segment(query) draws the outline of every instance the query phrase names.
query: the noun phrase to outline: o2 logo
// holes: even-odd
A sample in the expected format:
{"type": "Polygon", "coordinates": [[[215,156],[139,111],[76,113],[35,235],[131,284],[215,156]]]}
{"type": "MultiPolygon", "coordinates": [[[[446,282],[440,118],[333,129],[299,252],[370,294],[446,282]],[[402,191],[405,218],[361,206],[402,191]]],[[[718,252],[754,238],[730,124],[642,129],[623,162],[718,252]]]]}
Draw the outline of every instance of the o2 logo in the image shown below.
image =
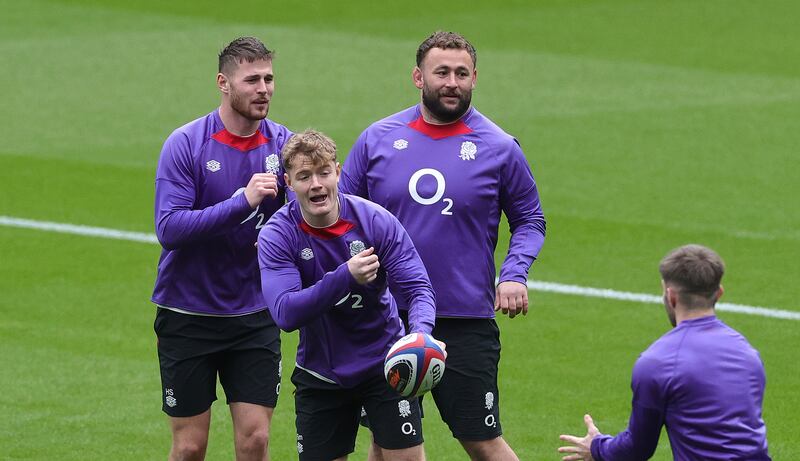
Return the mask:
{"type": "MultiPolygon", "coordinates": [[[[247,217],[239,224],[243,224],[248,221],[256,217],[258,218],[255,228],[257,231],[265,226],[268,219],[264,212],[260,212],[260,205],[247,217]]],[[[232,197],[235,197],[245,192],[244,186],[235,191],[232,197]]]]}
{"type": "Polygon", "coordinates": [[[354,294],[350,292],[339,300],[335,305],[337,307],[346,303],[347,301],[352,309],[359,309],[364,307],[363,302],[363,297],[358,294],[354,294]]]}
{"type": "Polygon", "coordinates": [[[445,205],[441,212],[442,215],[453,215],[451,209],[454,201],[450,198],[443,198],[446,187],[446,182],[442,173],[435,169],[431,168],[424,168],[417,171],[410,177],[408,186],[410,196],[418,203],[424,205],[433,205],[440,202],[445,205]],[[436,192],[430,197],[426,198],[421,196],[418,191],[418,183],[421,178],[428,175],[433,177],[436,182],[436,192]]]}

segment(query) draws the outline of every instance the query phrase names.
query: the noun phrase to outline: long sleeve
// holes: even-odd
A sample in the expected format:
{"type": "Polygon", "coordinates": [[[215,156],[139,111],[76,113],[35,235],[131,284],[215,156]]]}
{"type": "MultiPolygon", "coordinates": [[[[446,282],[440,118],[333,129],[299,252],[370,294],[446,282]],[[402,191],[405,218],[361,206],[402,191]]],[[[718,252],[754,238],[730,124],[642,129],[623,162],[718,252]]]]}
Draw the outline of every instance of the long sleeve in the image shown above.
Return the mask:
{"type": "Polygon", "coordinates": [[[155,210],[156,235],[164,248],[169,250],[176,249],[185,244],[201,241],[228,231],[245,219],[252,211],[243,193],[202,209],[194,209],[197,193],[189,142],[184,134],[175,132],[168,138],[163,147],[156,177],[155,210]]]}
{"type": "Polygon", "coordinates": [[[597,461],[633,461],[649,459],[655,451],[665,419],[666,384],[671,367],[658,360],[654,360],[646,357],[640,357],[634,366],[632,375],[631,386],[633,395],[631,416],[626,430],[614,437],[606,436],[597,437],[592,443],[591,450],[593,458],[597,461]]]}
{"type": "Polygon", "coordinates": [[[501,180],[500,201],[502,209],[508,218],[511,234],[508,253],[500,269],[499,280],[526,283],[529,269],[543,246],[546,230],[546,223],[540,203],[537,187],[527,162],[521,149],[515,140],[510,148],[511,152],[501,172],[501,180]]]}
{"type": "Polygon", "coordinates": [[[303,289],[300,274],[288,249],[292,246],[284,244],[285,240],[268,222],[267,227],[260,233],[258,243],[258,253],[263,295],[268,308],[276,324],[285,331],[292,331],[308,324],[333,308],[339,300],[348,294],[352,284],[356,283],[350,273],[345,261],[334,270],[327,273],[313,285],[303,289]]]}
{"type": "Polygon", "coordinates": [[[397,219],[387,213],[388,218],[385,225],[383,242],[388,242],[383,245],[380,258],[394,287],[400,293],[392,293],[404,297],[409,308],[409,322],[410,332],[420,332],[431,333],[435,322],[435,296],[427,273],[424,265],[407,233],[397,219]]]}
{"type": "Polygon", "coordinates": [[[665,417],[661,411],[644,407],[634,404],[632,410],[627,429],[614,437],[604,435],[596,437],[592,443],[591,449],[592,457],[597,461],[630,461],[647,460],[653,455],[657,447],[662,425],[665,417]]]}

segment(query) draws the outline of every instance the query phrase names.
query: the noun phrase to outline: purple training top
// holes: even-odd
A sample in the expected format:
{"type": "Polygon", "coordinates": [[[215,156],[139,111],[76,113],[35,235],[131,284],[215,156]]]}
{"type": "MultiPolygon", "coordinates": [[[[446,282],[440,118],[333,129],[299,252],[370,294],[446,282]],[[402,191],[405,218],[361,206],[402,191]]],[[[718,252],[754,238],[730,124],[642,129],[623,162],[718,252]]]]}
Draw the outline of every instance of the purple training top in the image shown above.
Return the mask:
{"type": "Polygon", "coordinates": [[[591,452],[595,461],[636,460],[648,460],[656,449],[662,425],[666,426],[675,460],[733,460],[766,461],[771,459],[768,453],[765,424],[762,418],[762,403],[765,385],[765,372],[758,353],[743,336],[712,315],[682,322],[651,345],[639,358],[634,366],[632,380],[633,399],[631,416],[628,429],[615,437],[599,436],[592,441],[591,452]]]}
{"type": "Polygon", "coordinates": [[[396,295],[403,296],[409,306],[410,331],[430,333],[435,320],[434,294],[424,267],[410,239],[398,221],[384,209],[363,199],[339,193],[340,217],[337,223],[323,229],[313,228],[303,220],[298,202],[294,200],[274,214],[259,234],[258,251],[264,298],[277,325],[287,331],[300,328],[300,340],[297,353],[297,365],[322,380],[350,388],[370,377],[382,375],[384,358],[390,347],[405,334],[394,299],[387,289],[387,279],[392,280],[397,288],[396,295]],[[381,264],[377,279],[366,285],[359,285],[348,271],[347,262],[353,255],[373,246],[381,264]]]}
{"type": "MultiPolygon", "coordinates": [[[[518,142],[472,107],[459,121],[448,125],[430,125],[422,119],[419,106],[414,106],[375,123],[364,131],[354,145],[344,165],[340,187],[343,192],[361,196],[381,205],[397,217],[409,233],[427,269],[437,296],[437,317],[494,318],[495,276],[494,250],[496,246],[501,212],[506,213],[512,234],[508,254],[500,270],[499,280],[526,283],[529,268],[541,249],[545,236],[545,223],[535,182],[518,142]]],[[[397,301],[401,308],[408,308],[401,300],[397,301]]]]}
{"type": "Polygon", "coordinates": [[[225,129],[217,110],[177,129],[167,139],[162,150],[156,176],[155,211],[156,235],[163,246],[152,301],[158,305],[201,314],[224,315],[240,315],[266,309],[261,293],[255,244],[259,229],[285,201],[285,188],[279,152],[292,133],[280,124],[264,119],[253,136],[245,138],[234,135],[225,129]],[[272,172],[278,175],[279,191],[277,198],[264,200],[256,210],[251,210],[243,191],[254,173],[272,172]]]}

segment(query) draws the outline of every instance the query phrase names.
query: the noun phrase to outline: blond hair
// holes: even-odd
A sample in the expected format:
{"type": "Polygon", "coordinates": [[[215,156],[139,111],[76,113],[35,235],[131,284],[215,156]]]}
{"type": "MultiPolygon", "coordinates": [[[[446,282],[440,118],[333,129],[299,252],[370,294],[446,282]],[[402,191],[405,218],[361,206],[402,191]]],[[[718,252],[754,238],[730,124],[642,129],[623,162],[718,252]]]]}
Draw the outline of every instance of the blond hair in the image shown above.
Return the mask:
{"type": "Polygon", "coordinates": [[[294,134],[284,146],[282,152],[283,167],[287,171],[291,170],[293,160],[299,155],[304,155],[308,157],[314,165],[321,165],[332,161],[336,164],[336,144],[330,137],[318,131],[311,129],[306,129],[304,131],[294,134]]]}

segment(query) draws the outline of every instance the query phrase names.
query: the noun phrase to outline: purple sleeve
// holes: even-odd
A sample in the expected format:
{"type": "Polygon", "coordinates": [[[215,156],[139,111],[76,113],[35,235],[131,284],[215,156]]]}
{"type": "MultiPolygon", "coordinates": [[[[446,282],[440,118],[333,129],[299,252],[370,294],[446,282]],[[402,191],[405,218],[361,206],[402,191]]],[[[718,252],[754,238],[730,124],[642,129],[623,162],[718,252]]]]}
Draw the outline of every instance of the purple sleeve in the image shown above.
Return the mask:
{"type": "Polygon", "coordinates": [[[156,234],[164,249],[173,250],[185,244],[203,240],[225,232],[241,222],[252,211],[243,193],[214,205],[201,209],[194,209],[197,192],[192,165],[191,147],[184,133],[175,132],[167,139],[162,150],[156,176],[155,195],[155,214],[156,234]]]}
{"type": "Polygon", "coordinates": [[[262,293],[269,311],[278,327],[286,331],[292,331],[306,325],[333,308],[340,299],[348,294],[352,284],[356,283],[350,273],[346,261],[333,271],[326,273],[320,280],[310,287],[302,288],[300,273],[288,248],[294,248],[279,232],[271,220],[260,233],[258,241],[258,255],[261,277],[262,293]]]}
{"type": "Polygon", "coordinates": [[[603,435],[594,439],[591,446],[592,457],[597,461],[632,460],[647,460],[653,455],[657,447],[665,416],[663,408],[664,392],[659,378],[664,372],[664,367],[654,361],[641,357],[634,367],[632,382],[633,398],[631,414],[627,430],[613,437],[603,435]]]}
{"type": "Polygon", "coordinates": [[[400,292],[392,294],[404,297],[409,308],[409,332],[424,332],[430,334],[435,323],[435,296],[426,269],[418,253],[406,231],[395,217],[387,212],[375,218],[383,221],[378,227],[384,228],[378,252],[380,262],[386,270],[394,286],[400,292]]]}
{"type": "Polygon", "coordinates": [[[359,196],[368,199],[367,180],[367,131],[364,131],[356,141],[344,163],[339,184],[339,191],[343,193],[359,196]]]}
{"type": "Polygon", "coordinates": [[[499,281],[514,281],[526,284],[528,272],[544,243],[546,226],[544,217],[541,207],[537,187],[529,166],[518,143],[514,140],[511,146],[511,152],[501,172],[500,204],[508,219],[511,234],[508,253],[500,269],[499,281]]]}

